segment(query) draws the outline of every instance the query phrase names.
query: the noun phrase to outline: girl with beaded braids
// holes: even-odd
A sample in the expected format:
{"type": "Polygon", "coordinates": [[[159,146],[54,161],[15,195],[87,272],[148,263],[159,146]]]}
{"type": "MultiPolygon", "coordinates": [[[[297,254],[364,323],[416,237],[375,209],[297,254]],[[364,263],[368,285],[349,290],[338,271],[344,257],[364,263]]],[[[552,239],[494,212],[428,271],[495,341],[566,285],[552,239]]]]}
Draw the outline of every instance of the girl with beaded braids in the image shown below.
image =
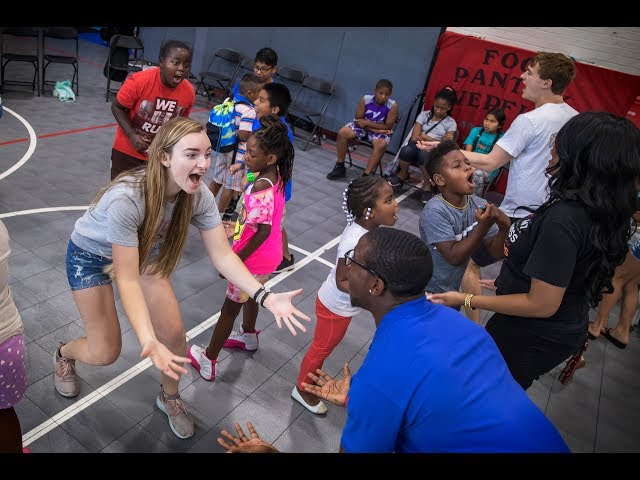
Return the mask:
{"type": "Polygon", "coordinates": [[[344,254],[353,249],[363,235],[381,225],[392,226],[396,223],[399,208],[393,194],[393,189],[383,177],[367,176],[352,180],[344,190],[342,207],[347,217],[347,225],[343,232],[338,248],[336,263],[320,288],[316,300],[316,323],[313,340],[310,347],[302,361],[297,382],[292,391],[292,397],[314,414],[325,414],[328,408],[314,395],[305,391],[301,382],[308,382],[308,373],[315,374],[317,369],[321,368],[325,360],[344,337],[352,317],[361,312],[360,308],[351,306],[344,254]]]}
{"type": "MultiPolygon", "coordinates": [[[[247,268],[262,285],[266,282],[282,260],[282,244],[280,224],[285,201],[284,195],[285,185],[291,177],[294,149],[288,137],[288,127],[275,115],[268,115],[261,118],[261,128],[252,133],[248,140],[244,160],[248,169],[254,173],[254,180],[246,186],[241,211],[237,221],[232,249],[244,263],[247,268]]],[[[255,329],[259,305],[263,305],[270,292],[263,287],[251,295],[239,286],[229,281],[220,316],[207,349],[192,344],[187,352],[192,364],[205,380],[211,381],[215,380],[217,358],[222,347],[252,351],[258,349],[258,333],[255,329]],[[231,332],[237,316],[243,308],[242,330],[231,332]]],[[[305,328],[292,316],[288,316],[291,323],[304,332],[305,328]]],[[[287,324],[292,334],[296,335],[295,328],[287,324]]]]}

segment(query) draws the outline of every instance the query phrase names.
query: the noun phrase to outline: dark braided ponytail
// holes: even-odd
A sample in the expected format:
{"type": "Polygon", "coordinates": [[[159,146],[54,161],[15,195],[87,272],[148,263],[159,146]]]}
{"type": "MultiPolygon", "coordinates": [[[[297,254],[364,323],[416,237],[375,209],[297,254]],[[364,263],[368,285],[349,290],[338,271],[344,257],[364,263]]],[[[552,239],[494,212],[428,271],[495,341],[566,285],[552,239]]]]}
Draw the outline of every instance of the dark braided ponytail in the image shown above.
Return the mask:
{"type": "Polygon", "coordinates": [[[384,178],[376,176],[365,176],[353,180],[348,184],[343,193],[343,197],[342,208],[347,217],[347,224],[351,225],[355,219],[363,217],[367,219],[378,198],[380,191],[380,187],[387,182],[384,178]]]}
{"type": "Polygon", "coordinates": [[[293,162],[295,153],[294,148],[288,137],[288,131],[287,127],[277,115],[269,114],[260,119],[261,128],[254,132],[255,138],[259,143],[264,153],[276,155],[278,172],[282,180],[281,190],[284,192],[285,185],[291,179],[292,175],[293,162]]]}

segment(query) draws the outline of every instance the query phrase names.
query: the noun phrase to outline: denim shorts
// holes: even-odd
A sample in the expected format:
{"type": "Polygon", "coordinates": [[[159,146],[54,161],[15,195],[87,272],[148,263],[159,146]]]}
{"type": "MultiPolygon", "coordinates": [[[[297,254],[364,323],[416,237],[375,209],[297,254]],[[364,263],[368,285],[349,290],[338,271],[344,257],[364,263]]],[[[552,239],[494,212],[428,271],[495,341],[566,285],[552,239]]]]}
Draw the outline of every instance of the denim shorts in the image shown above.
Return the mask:
{"type": "Polygon", "coordinates": [[[102,270],[112,263],[112,259],[107,257],[91,253],[79,247],[69,240],[66,258],[66,268],[68,280],[71,290],[78,290],[112,283],[111,278],[102,270]]]}

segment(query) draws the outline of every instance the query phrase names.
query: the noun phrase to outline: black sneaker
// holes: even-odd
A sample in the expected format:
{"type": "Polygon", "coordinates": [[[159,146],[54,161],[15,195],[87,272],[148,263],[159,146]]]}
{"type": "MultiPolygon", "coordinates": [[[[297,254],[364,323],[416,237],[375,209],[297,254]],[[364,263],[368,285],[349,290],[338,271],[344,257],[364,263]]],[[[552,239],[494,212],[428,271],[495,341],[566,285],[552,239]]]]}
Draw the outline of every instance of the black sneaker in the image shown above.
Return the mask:
{"type": "Polygon", "coordinates": [[[425,204],[434,196],[433,192],[429,191],[424,191],[423,189],[421,196],[422,203],[425,204]]]}
{"type": "Polygon", "coordinates": [[[238,212],[227,213],[226,210],[225,212],[221,217],[223,222],[235,222],[239,216],[238,212]]]}
{"type": "Polygon", "coordinates": [[[346,169],[344,163],[336,163],[332,171],[327,174],[326,178],[330,180],[334,180],[340,178],[342,178],[346,176],[346,169]]]}
{"type": "Polygon", "coordinates": [[[404,181],[394,174],[392,174],[386,178],[389,184],[394,188],[401,187],[404,182],[404,181]]]}
{"type": "Polygon", "coordinates": [[[235,212],[239,198],[240,197],[232,197],[226,210],[225,209],[225,214],[227,214],[231,215],[235,212]]]}
{"type": "Polygon", "coordinates": [[[291,254],[289,260],[287,260],[284,256],[281,263],[277,268],[274,273],[280,273],[284,272],[291,271],[294,269],[294,264],[295,260],[293,254],[291,254]]]}

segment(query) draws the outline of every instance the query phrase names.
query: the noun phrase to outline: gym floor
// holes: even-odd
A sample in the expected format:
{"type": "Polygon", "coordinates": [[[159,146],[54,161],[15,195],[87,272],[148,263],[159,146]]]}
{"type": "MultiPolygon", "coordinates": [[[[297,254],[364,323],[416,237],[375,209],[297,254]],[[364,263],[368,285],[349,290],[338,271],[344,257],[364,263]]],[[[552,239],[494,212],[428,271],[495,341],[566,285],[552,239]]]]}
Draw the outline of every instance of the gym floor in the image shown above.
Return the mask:
{"type": "MultiPolygon", "coordinates": [[[[83,326],[69,290],[64,265],[67,241],[75,223],[101,186],[109,180],[110,154],[116,125],[105,97],[106,80],[102,72],[108,48],[82,39],[80,43],[80,94],[74,103],[63,103],[52,96],[51,86],[40,98],[29,87],[7,86],[2,96],[5,110],[0,129],[0,215],[12,238],[9,270],[11,291],[23,319],[28,353],[28,390],[17,406],[26,445],[35,452],[224,452],[215,440],[221,429],[232,429],[234,422],[252,421],[263,438],[284,452],[338,452],[346,410],[329,405],[328,415],[317,418],[290,398],[300,362],[313,336],[315,294],[336,259],[336,246],[346,221],[341,210],[342,192],[348,181],[361,175],[362,170],[348,167],[347,178],[331,182],[324,177],[335,163],[335,144],[329,140],[302,151],[303,142],[297,139],[293,197],[287,207],[286,227],[296,262],[295,271],[272,277],[275,291],[303,288],[296,305],[313,319],[306,334],[292,336],[287,329],[278,329],[269,313],[261,310],[257,326],[262,330],[260,348],[252,353],[222,350],[216,382],[204,382],[193,368],[181,379],[180,391],[196,421],[196,434],[188,440],[179,440],[169,429],[166,417],[154,404],[160,388],[160,375],[148,360],[141,361],[139,344],[118,300],[123,344],[121,357],[109,367],[77,366],[82,388],[78,397],[67,400],[53,390],[52,355],[59,342],[83,335],[83,326]]],[[[537,381],[527,393],[556,426],[573,452],[640,452],[640,404],[637,400],[640,387],[640,339],[636,328],[626,349],[621,351],[605,339],[593,340],[585,355],[586,367],[577,371],[572,382],[564,387],[557,379],[563,364],[537,381]]],[[[209,260],[196,230],[192,228],[182,259],[171,277],[190,342],[206,345],[224,299],[226,285],[209,260]]],[[[365,358],[375,327],[370,313],[354,318],[344,339],[324,365],[329,374],[338,376],[345,361],[354,373],[365,358]]],[[[401,209],[396,227],[419,235],[418,220],[423,204],[409,190],[399,197],[401,209]]],[[[50,65],[47,78],[59,80],[70,79],[69,66],[50,65]]],[[[30,80],[32,67],[11,63],[6,74],[30,80]]],[[[191,116],[206,122],[210,107],[200,95],[191,116]]],[[[363,165],[369,150],[360,146],[353,154],[355,163],[363,165]]],[[[482,272],[484,277],[495,278],[499,264],[482,272]]],[[[611,327],[617,322],[618,308],[611,313],[611,327]]],[[[483,323],[490,316],[482,311],[483,323]]]]}

